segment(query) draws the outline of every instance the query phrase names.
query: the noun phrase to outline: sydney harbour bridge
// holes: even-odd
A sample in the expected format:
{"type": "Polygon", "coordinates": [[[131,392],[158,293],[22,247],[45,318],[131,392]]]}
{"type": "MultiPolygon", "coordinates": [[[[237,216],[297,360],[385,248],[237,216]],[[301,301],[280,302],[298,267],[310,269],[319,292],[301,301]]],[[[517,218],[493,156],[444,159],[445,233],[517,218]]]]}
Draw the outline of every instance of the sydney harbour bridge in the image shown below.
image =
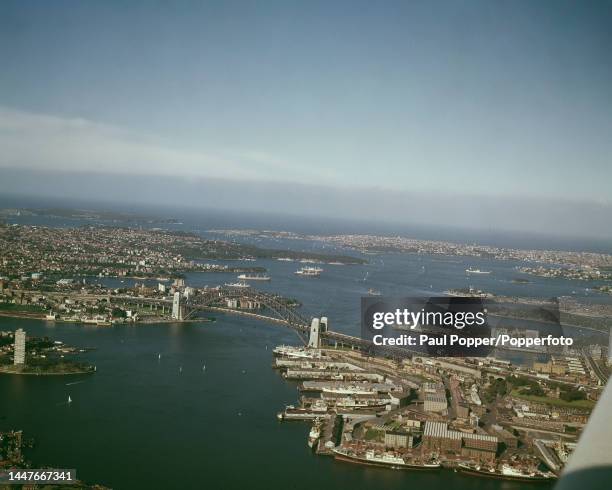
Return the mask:
{"type": "MultiPolygon", "coordinates": [[[[329,323],[326,317],[318,318],[308,318],[302,314],[296,306],[281,296],[251,288],[239,288],[226,286],[196,291],[198,294],[191,294],[186,297],[179,293],[174,295],[174,299],[165,299],[125,296],[110,296],[111,301],[129,302],[140,305],[168,309],[172,308],[172,316],[180,321],[193,320],[202,312],[216,311],[231,314],[237,314],[272,323],[282,325],[295,331],[305,345],[312,347],[319,347],[324,344],[336,347],[356,349],[368,352],[373,347],[371,342],[358,337],[345,334],[328,329],[329,323]]],[[[391,349],[389,354],[394,355],[398,354],[399,349],[391,349]]]]}

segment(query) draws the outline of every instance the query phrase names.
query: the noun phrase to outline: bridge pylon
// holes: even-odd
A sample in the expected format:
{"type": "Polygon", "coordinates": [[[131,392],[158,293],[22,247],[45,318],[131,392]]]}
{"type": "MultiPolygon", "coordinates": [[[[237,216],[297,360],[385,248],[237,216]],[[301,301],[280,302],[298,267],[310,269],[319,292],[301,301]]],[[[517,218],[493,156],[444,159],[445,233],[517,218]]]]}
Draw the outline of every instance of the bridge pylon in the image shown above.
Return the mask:
{"type": "Polygon", "coordinates": [[[183,320],[185,307],[183,300],[182,302],[181,292],[175,292],[173,297],[172,314],[172,318],[178,320],[183,320]]]}
{"type": "Polygon", "coordinates": [[[310,334],[308,343],[308,347],[315,348],[320,348],[321,343],[320,338],[321,323],[319,318],[313,318],[311,322],[310,330],[310,334]]]}

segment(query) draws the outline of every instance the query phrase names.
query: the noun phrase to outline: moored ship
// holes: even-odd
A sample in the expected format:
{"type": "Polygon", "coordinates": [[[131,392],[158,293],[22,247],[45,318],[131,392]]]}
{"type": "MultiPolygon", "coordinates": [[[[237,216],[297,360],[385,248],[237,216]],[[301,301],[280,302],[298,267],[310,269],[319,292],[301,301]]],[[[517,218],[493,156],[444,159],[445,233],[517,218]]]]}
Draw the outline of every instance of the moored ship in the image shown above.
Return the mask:
{"type": "Polygon", "coordinates": [[[482,468],[481,466],[465,464],[459,464],[458,468],[460,472],[471,475],[492,478],[518,481],[541,482],[552,482],[557,478],[555,474],[549,472],[545,473],[536,470],[528,471],[511,466],[507,464],[503,464],[500,468],[482,468]]]}
{"type": "Polygon", "coordinates": [[[320,437],[321,433],[321,418],[316,418],[313,423],[312,427],[309,433],[308,442],[308,447],[313,448],[318,441],[320,437]]]}
{"type": "Polygon", "coordinates": [[[321,351],[317,349],[281,345],[274,348],[273,353],[276,356],[283,357],[296,358],[300,358],[317,359],[321,357],[321,351]]]}
{"type": "Polygon", "coordinates": [[[390,452],[376,453],[373,449],[367,450],[364,454],[359,455],[351,450],[336,447],[333,451],[335,459],[342,461],[359,464],[384,467],[399,470],[438,470],[442,465],[438,462],[424,463],[406,462],[402,457],[390,452]]]}
{"type": "Polygon", "coordinates": [[[330,417],[328,410],[328,405],[322,400],[306,408],[295,407],[294,405],[287,405],[283,411],[277,414],[277,418],[280,420],[313,420],[330,417]]]}

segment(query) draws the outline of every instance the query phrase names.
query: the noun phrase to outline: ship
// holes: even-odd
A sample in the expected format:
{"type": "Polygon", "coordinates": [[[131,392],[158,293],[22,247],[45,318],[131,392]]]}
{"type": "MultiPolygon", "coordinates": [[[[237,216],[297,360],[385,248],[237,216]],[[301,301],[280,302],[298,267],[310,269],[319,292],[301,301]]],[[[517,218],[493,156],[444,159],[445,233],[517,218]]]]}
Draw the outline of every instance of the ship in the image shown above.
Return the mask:
{"type": "Polygon", "coordinates": [[[470,267],[464,271],[468,274],[489,274],[492,272],[490,271],[485,271],[478,269],[474,269],[471,267],[470,267]]]}
{"type": "Polygon", "coordinates": [[[308,447],[313,448],[318,441],[320,437],[321,433],[321,419],[317,417],[314,421],[308,437],[308,447]]]}
{"type": "Polygon", "coordinates": [[[323,269],[318,267],[314,267],[306,266],[307,267],[303,267],[295,272],[295,274],[302,276],[309,277],[316,277],[320,276],[321,272],[323,272],[323,269]]]}
{"type": "Polygon", "coordinates": [[[558,477],[554,474],[549,472],[545,473],[538,471],[532,471],[528,472],[524,470],[513,467],[507,464],[502,464],[501,469],[493,468],[482,468],[477,465],[459,464],[458,467],[460,472],[471,475],[492,478],[518,481],[541,482],[553,482],[558,477]]]}
{"type": "Polygon", "coordinates": [[[242,281],[250,280],[251,281],[269,281],[271,280],[270,276],[269,276],[265,274],[251,274],[243,273],[238,276],[238,279],[242,281]]]}
{"type": "Polygon", "coordinates": [[[301,347],[287,346],[281,345],[274,348],[273,353],[274,355],[283,357],[300,358],[308,358],[312,359],[321,357],[321,352],[317,349],[312,349],[301,347]]]}
{"type": "Polygon", "coordinates": [[[377,394],[377,389],[369,385],[361,386],[357,384],[342,384],[335,386],[336,385],[325,386],[325,385],[320,388],[321,392],[329,393],[349,395],[368,395],[377,394]]]}
{"type": "Polygon", "coordinates": [[[373,296],[381,296],[381,292],[375,289],[371,288],[369,289],[368,290],[368,295],[373,296]]]}
{"type": "Polygon", "coordinates": [[[293,405],[287,405],[283,412],[279,412],[276,417],[280,420],[312,420],[329,417],[328,410],[328,405],[322,400],[318,400],[307,408],[297,408],[293,405]]]}
{"type": "Polygon", "coordinates": [[[380,408],[384,408],[391,403],[391,398],[370,398],[347,396],[342,398],[335,398],[334,403],[336,408],[348,410],[375,409],[380,408]]]}
{"type": "Polygon", "coordinates": [[[229,287],[238,288],[249,288],[250,286],[249,284],[243,281],[238,281],[240,282],[232,283],[225,283],[225,286],[229,287]]]}
{"type": "Polygon", "coordinates": [[[340,448],[335,448],[333,451],[335,459],[342,461],[359,464],[383,467],[398,470],[436,470],[441,468],[441,464],[436,461],[429,463],[408,463],[401,457],[391,452],[384,452],[378,454],[372,449],[366,451],[364,455],[359,455],[353,451],[340,448]]]}

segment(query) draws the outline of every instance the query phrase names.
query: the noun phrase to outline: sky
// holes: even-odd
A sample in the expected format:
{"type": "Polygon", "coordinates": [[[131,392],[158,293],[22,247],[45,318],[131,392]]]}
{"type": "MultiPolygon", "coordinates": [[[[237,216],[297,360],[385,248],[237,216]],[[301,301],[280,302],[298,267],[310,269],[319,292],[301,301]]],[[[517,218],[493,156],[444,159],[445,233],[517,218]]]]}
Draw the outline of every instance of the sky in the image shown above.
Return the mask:
{"type": "MultiPolygon", "coordinates": [[[[358,218],[365,210],[375,218],[457,222],[485,226],[541,228],[542,223],[585,234],[583,221],[594,214],[612,215],[612,18],[611,1],[368,1],[164,2],[106,1],[102,2],[6,0],[0,3],[0,174],[0,192],[42,191],[49,175],[64,176],[55,193],[70,193],[70,178],[88,183],[87,176],[111,176],[132,189],[130,199],[146,201],[152,194],[137,184],[142,177],[166,183],[168,196],[181,198],[185,186],[198,182],[213,190],[224,189],[214,204],[288,210],[299,213],[314,212],[307,197],[324,189],[327,206],[314,211],[358,218]],[[294,204],[279,201],[272,192],[249,203],[242,193],[246,187],[275,185],[300,193],[294,204]],[[536,207],[531,225],[515,215],[527,202],[536,207]],[[565,221],[551,221],[551,212],[568,209],[565,221]],[[478,214],[493,201],[499,212],[478,214]],[[407,212],[416,200],[422,202],[418,212],[407,212]]],[[[211,198],[192,193],[193,204],[211,205],[211,198]]],[[[595,219],[588,233],[601,234],[602,223],[595,219]]],[[[86,192],[98,197],[105,194],[92,185],[86,192]]]]}

